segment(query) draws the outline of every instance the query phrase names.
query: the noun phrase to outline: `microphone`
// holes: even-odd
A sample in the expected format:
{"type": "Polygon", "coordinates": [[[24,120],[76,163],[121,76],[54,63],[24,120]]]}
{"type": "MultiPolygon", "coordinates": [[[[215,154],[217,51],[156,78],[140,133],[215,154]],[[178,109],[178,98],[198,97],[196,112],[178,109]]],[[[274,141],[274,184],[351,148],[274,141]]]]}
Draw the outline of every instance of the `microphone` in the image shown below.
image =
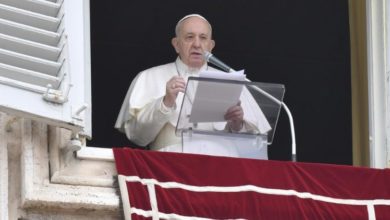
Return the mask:
{"type": "Polygon", "coordinates": [[[235,71],[232,68],[227,65],[217,58],[211,53],[207,51],[205,51],[203,55],[206,61],[218,67],[224,71],[226,72],[230,72],[235,71]]]}

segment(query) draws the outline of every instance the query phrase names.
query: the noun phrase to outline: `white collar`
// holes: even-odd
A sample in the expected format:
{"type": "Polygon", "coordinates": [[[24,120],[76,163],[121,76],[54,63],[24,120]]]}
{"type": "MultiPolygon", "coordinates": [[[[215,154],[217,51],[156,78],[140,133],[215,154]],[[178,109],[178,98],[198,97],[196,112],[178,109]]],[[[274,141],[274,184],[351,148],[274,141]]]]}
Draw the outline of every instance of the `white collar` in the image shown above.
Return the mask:
{"type": "Polygon", "coordinates": [[[180,58],[181,57],[177,57],[176,61],[175,62],[176,67],[179,75],[193,75],[193,74],[197,75],[202,71],[207,70],[207,66],[208,67],[206,63],[199,69],[190,68],[190,67],[183,62],[180,58]]]}

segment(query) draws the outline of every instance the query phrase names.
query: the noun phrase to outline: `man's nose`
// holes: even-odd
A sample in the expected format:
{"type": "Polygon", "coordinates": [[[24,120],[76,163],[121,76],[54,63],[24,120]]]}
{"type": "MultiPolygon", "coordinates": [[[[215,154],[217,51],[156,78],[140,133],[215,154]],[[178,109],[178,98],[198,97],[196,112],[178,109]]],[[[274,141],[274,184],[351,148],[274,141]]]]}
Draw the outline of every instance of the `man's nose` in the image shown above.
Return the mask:
{"type": "Polygon", "coordinates": [[[200,38],[196,37],[194,40],[194,42],[193,42],[195,47],[200,47],[201,45],[200,41],[201,43],[200,38]]]}

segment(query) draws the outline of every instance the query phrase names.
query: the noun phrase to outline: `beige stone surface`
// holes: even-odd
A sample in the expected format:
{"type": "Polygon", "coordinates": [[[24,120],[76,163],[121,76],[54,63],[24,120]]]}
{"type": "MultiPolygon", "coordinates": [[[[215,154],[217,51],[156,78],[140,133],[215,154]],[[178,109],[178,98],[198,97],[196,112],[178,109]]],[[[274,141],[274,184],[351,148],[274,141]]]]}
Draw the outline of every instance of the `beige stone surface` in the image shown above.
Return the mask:
{"type": "Polygon", "coordinates": [[[54,219],[58,220],[73,219],[95,219],[122,219],[122,212],[120,206],[119,190],[116,184],[116,171],[114,162],[110,160],[103,160],[91,158],[87,159],[78,158],[70,144],[71,134],[68,130],[47,125],[43,123],[15,117],[0,113],[0,215],[0,220],[17,219],[54,219]]]}

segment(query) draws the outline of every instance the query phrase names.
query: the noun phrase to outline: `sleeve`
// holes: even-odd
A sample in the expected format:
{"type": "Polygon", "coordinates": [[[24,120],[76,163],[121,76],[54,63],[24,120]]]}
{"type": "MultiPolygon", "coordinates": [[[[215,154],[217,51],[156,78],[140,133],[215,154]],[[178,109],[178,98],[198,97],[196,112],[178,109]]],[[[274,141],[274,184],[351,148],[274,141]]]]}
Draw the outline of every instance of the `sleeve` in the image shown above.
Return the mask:
{"type": "Polygon", "coordinates": [[[260,133],[259,130],[255,124],[251,122],[244,118],[243,124],[242,128],[238,131],[234,131],[234,130],[230,128],[229,123],[226,123],[225,130],[232,133],[243,133],[258,134],[260,133]]]}
{"type": "Polygon", "coordinates": [[[151,101],[143,107],[134,111],[133,110],[134,116],[125,122],[124,130],[128,139],[141,146],[145,146],[152,142],[156,137],[165,124],[169,121],[176,107],[170,108],[166,107],[163,102],[163,97],[160,98],[151,101]]]}

